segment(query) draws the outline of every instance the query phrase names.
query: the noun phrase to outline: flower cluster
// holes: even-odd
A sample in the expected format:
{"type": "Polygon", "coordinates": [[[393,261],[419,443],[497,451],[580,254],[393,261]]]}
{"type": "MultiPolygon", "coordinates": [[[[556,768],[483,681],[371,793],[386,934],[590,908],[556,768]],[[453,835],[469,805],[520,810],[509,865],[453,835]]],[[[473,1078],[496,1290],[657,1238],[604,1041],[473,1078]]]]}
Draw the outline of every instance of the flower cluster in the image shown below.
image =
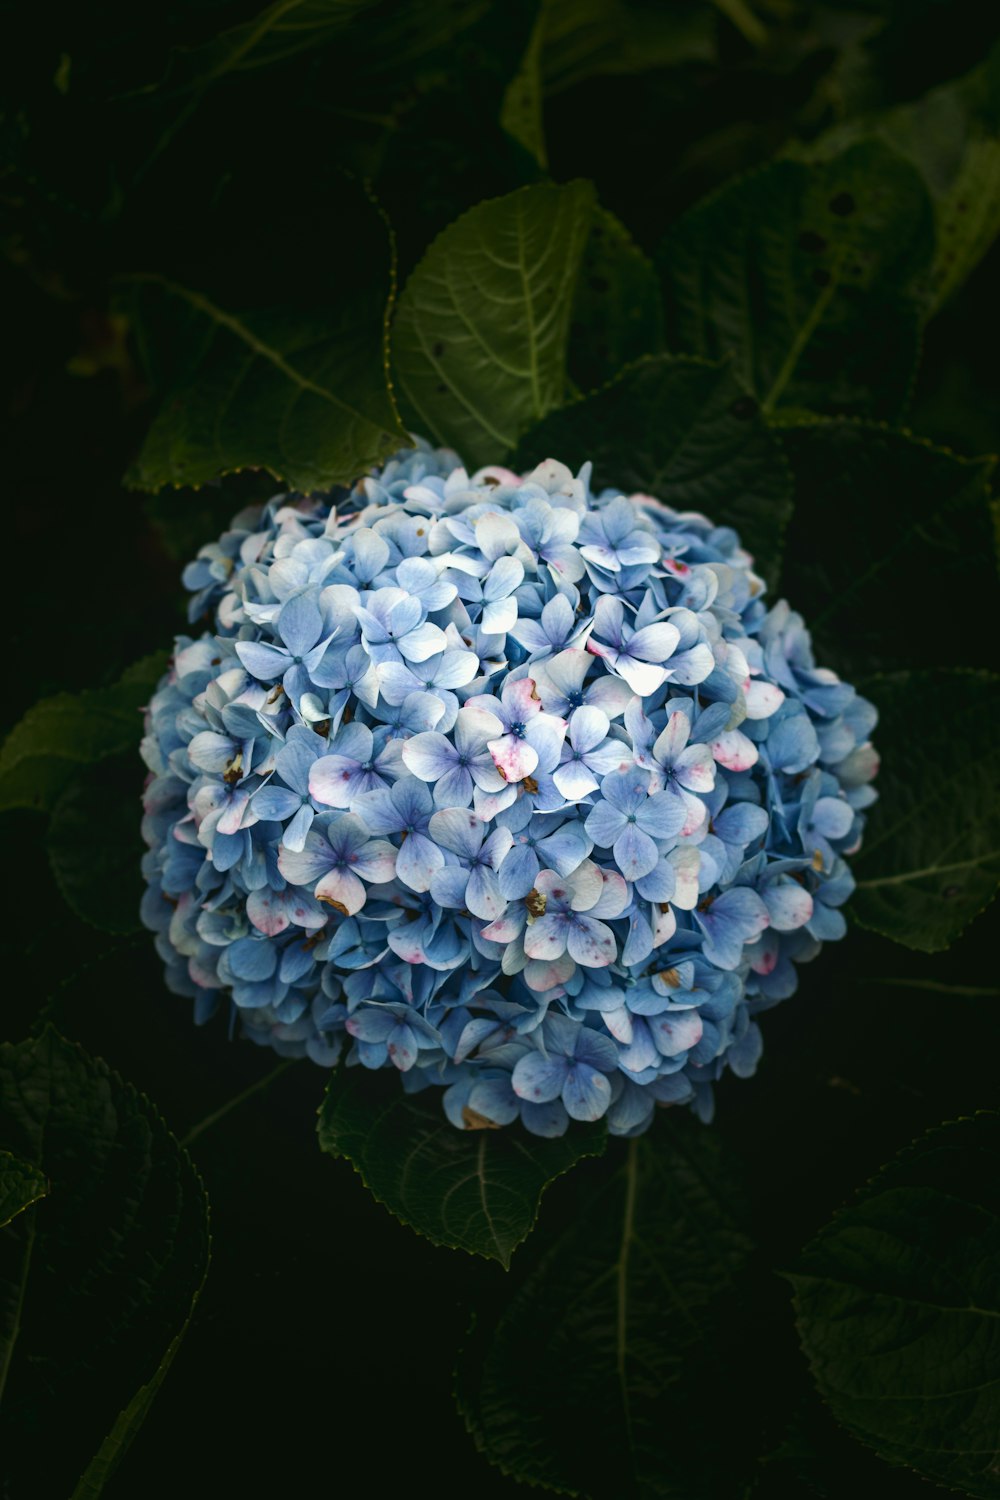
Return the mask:
{"type": "Polygon", "coordinates": [[[448,1118],[460,1129],[522,1124],[546,1137],[603,1116],[617,1135],[643,1132],[656,1105],[690,1103],[706,1119],[720,1073],[752,1074],[762,1047],[756,1015],[796,990],[796,967],[846,930],[841,909],[853,886],[844,857],[857,848],[876,767],[873,707],[813,659],[804,621],[782,601],[771,608],[734,531],[646,496],[590,491],[590,474],[549,460],[524,477],[494,466],[468,476],[455,454],[417,444],[356,485],[318,498],[283,495],[235,522],[185,570],[192,623],[209,629],[177,641],[172,667],[147,708],[144,921],[155,933],[172,990],[194,998],[196,1020],[207,1020],[223,997],[249,1037],[286,1055],[398,1070],[407,1091],[439,1086],[448,1118]]]}

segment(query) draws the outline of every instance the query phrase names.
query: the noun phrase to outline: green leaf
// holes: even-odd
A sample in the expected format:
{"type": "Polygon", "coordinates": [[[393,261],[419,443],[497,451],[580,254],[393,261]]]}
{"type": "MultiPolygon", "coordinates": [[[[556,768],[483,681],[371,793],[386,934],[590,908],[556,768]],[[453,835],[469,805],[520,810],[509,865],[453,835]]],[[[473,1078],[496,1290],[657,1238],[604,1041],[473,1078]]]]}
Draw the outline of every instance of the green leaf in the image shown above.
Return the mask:
{"type": "Polygon", "coordinates": [[[545,19],[545,5],[543,1],[518,71],[505,92],[501,106],[500,121],[501,127],[529,152],[541,168],[548,168],[544,132],[541,69],[541,54],[544,37],[545,19]]]}
{"type": "Polygon", "coordinates": [[[550,455],[574,467],[589,459],[594,461],[597,483],[650,494],[678,510],[694,509],[707,513],[716,523],[736,526],[764,576],[773,579],[779,567],[783,533],[791,509],[791,478],[781,447],[730,366],[664,355],[640,360],[602,390],[554,413],[522,438],[513,462],[525,470],[550,455]]]}
{"type": "Polygon", "coordinates": [[[20,807],[49,811],[81,767],[138,747],[142,732],[141,710],[168,664],[165,654],[158,653],[133,664],[110,688],[86,690],[77,694],[62,693],[42,700],[31,708],[9,734],[0,753],[0,811],[20,807]]]}
{"type": "Polygon", "coordinates": [[[0,1227],[7,1225],[16,1215],[48,1194],[49,1185],[46,1177],[38,1168],[7,1151],[0,1149],[0,1227]]]}
{"type": "MultiPolygon", "coordinates": [[[[13,1494],[67,1494],[93,1452],[96,1436],[114,1426],[119,1457],[152,1398],[136,1388],[162,1380],[161,1365],[186,1325],[205,1276],[208,1258],[207,1200],[196,1171],[151,1104],[115,1074],[49,1027],[39,1037],[0,1049],[0,1139],[51,1181],[51,1196],[18,1216],[0,1239],[0,1386],[3,1390],[0,1435],[13,1494]],[[40,1442],[41,1435],[56,1432],[59,1442],[40,1442]]],[[[100,1486],[93,1481],[81,1494],[96,1495],[100,1486]]],[[[112,1466],[106,1457],[99,1472],[104,1478],[112,1466]]]]}
{"type": "Polygon", "coordinates": [[[880,142],[862,142],[829,161],[811,164],[781,159],[731,183],[686,213],[668,233],[658,257],[665,285],[667,346],[711,358],[732,352],[738,371],[768,410],[780,405],[893,419],[905,406],[919,351],[918,286],[933,253],[933,213],[918,170],[880,142]]]}
{"type": "Polygon", "coordinates": [[[350,482],[408,440],[396,414],[386,374],[382,344],[385,296],[361,291],[339,306],[318,307],[313,315],[284,308],[243,314],[231,312],[201,293],[155,274],[131,278],[132,285],[162,294],[188,331],[191,360],[187,376],[168,392],[125,483],[149,491],[168,485],[199,485],[240,468],[261,467],[304,493],[350,482]]]}
{"type": "Polygon", "coordinates": [[[880,139],[919,168],[933,201],[936,227],[936,249],[927,279],[927,312],[935,313],[968,277],[1000,232],[1000,47],[997,43],[987,59],[967,75],[938,87],[912,102],[836,126],[811,145],[794,153],[807,159],[821,159],[840,150],[862,135],[880,139]]]}
{"type": "Polygon", "coordinates": [[[587,1204],[568,1232],[554,1242],[491,1327],[478,1326],[460,1357],[456,1377],[457,1404],[480,1451],[504,1472],[529,1483],[604,1500],[658,1496],[680,1500],[736,1494],[736,1474],[754,1448],[742,1448],[743,1425],[754,1403],[745,1367],[754,1354],[747,1340],[731,1338],[744,1297],[741,1281],[752,1247],[736,1220],[739,1191],[730,1177],[719,1137],[692,1122],[657,1121],[655,1134],[627,1144],[619,1170],[587,1204]],[[745,1385],[731,1408],[725,1397],[745,1385]]]}
{"type": "Polygon", "coordinates": [[[842,1423],[889,1462],[908,1465],[938,1483],[987,1500],[1000,1494],[1000,1301],[996,1272],[1000,1248],[1000,1115],[982,1114],[936,1128],[904,1150],[806,1248],[792,1281],[802,1343],[822,1396],[842,1423]]]}
{"type": "Polygon", "coordinates": [[[1000,587],[991,541],[988,487],[994,459],[965,460],[916,438],[873,424],[837,419],[779,428],[795,477],[795,507],[787,535],[782,591],[806,616],[822,664],[846,673],[911,666],[988,665],[993,661],[993,638],[1000,605],[1000,587]],[[933,630],[914,629],[925,610],[929,577],[941,599],[961,599],[961,608],[935,610],[933,630]]]}
{"type": "Polygon", "coordinates": [[[599,208],[585,249],[573,307],[568,360],[570,376],[580,391],[590,391],[614,378],[627,365],[645,355],[661,352],[663,337],[663,315],[659,280],[650,260],[637,248],[624,226],[613,214],[599,208]]]}
{"type": "Polygon", "coordinates": [[[141,813],[139,798],[142,769],[134,752],[130,757],[108,761],[82,770],[64,790],[53,807],[47,835],[47,846],[51,868],[62,895],[75,914],[102,931],[124,934],[140,930],[139,905],[144,890],[139,868],[144,847],[139,832],[141,813]],[[132,797],[122,795],[131,782],[132,797]]]}
{"type": "Polygon", "coordinates": [[[710,5],[690,0],[674,0],[670,6],[645,5],[624,0],[546,0],[546,22],[543,70],[545,93],[553,94],[600,76],[636,74],[655,69],[716,61],[716,23],[710,5]]]}
{"type": "Polygon", "coordinates": [[[858,884],[850,909],[861,924],[913,949],[929,953],[944,950],[995,896],[1000,871],[1000,676],[980,671],[938,670],[902,672],[862,681],[861,690],[879,707],[880,721],[874,737],[882,762],[876,785],[879,793],[861,849],[851,865],[858,884]]]}
{"type": "Polygon", "coordinates": [[[446,1119],[438,1099],[403,1094],[397,1078],[376,1078],[361,1067],[332,1073],[318,1120],[320,1148],[336,1157],[347,1157],[375,1198],[404,1223],[437,1244],[485,1256],[509,1266],[512,1254],[534,1226],[540,1196],[548,1184],[583,1158],[603,1153],[606,1137],[602,1127],[574,1127],[560,1139],[533,1138],[518,1126],[498,1131],[479,1127],[474,1120],[467,1131],[458,1130],[446,1119]]]}
{"type": "Polygon", "coordinates": [[[593,209],[593,189],[585,182],[564,185],[536,184],[476,206],[438,235],[413,273],[402,294],[392,336],[393,366],[406,421],[424,436],[457,448],[470,468],[503,460],[524,429],[560,403],[565,391],[567,342],[574,289],[593,209]]]}

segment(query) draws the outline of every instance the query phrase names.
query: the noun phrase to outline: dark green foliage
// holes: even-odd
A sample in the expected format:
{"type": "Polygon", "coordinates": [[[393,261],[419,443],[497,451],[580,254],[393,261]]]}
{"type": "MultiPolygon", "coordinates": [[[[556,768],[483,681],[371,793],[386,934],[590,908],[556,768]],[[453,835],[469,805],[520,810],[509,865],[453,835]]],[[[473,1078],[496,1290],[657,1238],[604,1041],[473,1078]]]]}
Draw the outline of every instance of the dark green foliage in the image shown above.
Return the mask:
{"type": "Polygon", "coordinates": [[[369,1485],[397,1491],[443,1473],[446,1492],[511,1498],[524,1480],[601,1500],[841,1500],[850,1493],[918,1500],[929,1480],[981,1498],[997,1495],[996,1116],[996,1067],[997,711],[995,453],[1000,120],[995,16],[970,0],[909,5],[629,0],[155,0],[146,9],[9,6],[0,122],[6,166],[0,216],[9,603],[0,792],[5,840],[5,1054],[0,1070],[0,1211],[6,1348],[16,1331],[0,1422],[9,1496],[175,1496],[201,1477],[245,1495],[341,1484],[352,1441],[373,1458],[369,1485]],[[594,461],[596,484],[640,490],[738,527],[761,575],[806,617],[821,662],[857,682],[879,707],[880,799],[867,817],[849,938],[802,971],[800,997],[765,1017],[766,1052],[756,1084],[721,1086],[712,1127],[664,1113],[639,1143],[606,1142],[581,1125],[557,1141],[450,1127],[432,1104],[356,1067],[333,1075],[314,1131],[325,1078],[305,1061],[284,1070],[227,1038],[225,1013],[198,1036],[137,922],[142,708],[168,660],[153,652],[185,628],[178,569],[250,500],[353,480],[411,428],[478,462],[594,461]],[[206,1203],[197,1173],[144,1094],[41,1023],[44,1016],[122,1069],[186,1128],[212,1188],[220,1267],[169,1376],[207,1265],[206,1203]],[[459,1405],[487,1466],[447,1406],[453,1364],[472,1312],[456,1375],[459,1405]],[[792,1273],[805,1362],[781,1269],[792,1273]]]}

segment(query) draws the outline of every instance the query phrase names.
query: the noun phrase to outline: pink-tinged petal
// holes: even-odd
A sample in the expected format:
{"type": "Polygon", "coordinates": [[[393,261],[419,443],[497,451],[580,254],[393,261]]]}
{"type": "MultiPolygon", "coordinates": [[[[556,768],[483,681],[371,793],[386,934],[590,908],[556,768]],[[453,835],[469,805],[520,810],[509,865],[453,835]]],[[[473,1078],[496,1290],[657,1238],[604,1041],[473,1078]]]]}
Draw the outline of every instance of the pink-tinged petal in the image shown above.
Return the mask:
{"type": "Polygon", "coordinates": [[[653,755],[659,760],[671,766],[687,745],[690,733],[691,722],[687,714],[680,710],[676,710],[670,713],[665,727],[656,739],[653,748],[653,755]]]}
{"type": "Polygon", "coordinates": [[[880,765],[880,757],[870,742],[859,746],[837,765],[837,776],[844,787],[853,788],[865,784],[877,775],[880,765]]]}
{"type": "Polygon", "coordinates": [[[593,860],[585,859],[572,873],[564,883],[569,895],[571,910],[578,912],[591,910],[601,898],[604,888],[604,872],[593,860]]]}
{"type": "Polygon", "coordinates": [[[716,771],[712,752],[708,745],[697,744],[687,747],[677,757],[674,767],[674,776],[679,785],[692,792],[705,793],[712,791],[715,784],[716,771]]]}
{"type": "Polygon", "coordinates": [[[524,936],[524,949],[528,957],[548,961],[556,959],[566,950],[566,924],[558,915],[545,915],[539,918],[526,929],[524,936]]]}
{"type": "Polygon", "coordinates": [[[567,952],[551,961],[529,959],[524,969],[524,977],[528,987],[537,992],[546,992],[557,988],[566,982],[574,973],[576,969],[575,961],[567,952]]]}
{"type": "Polygon", "coordinates": [[[692,910],[696,907],[699,896],[699,882],[700,854],[697,848],[689,846],[673,850],[667,857],[675,872],[675,887],[671,903],[682,910],[692,910]]]}
{"type": "Polygon", "coordinates": [[[532,773],[538,766],[538,755],[534,748],[524,739],[508,734],[499,739],[489,741],[488,746],[495,765],[504,781],[511,783],[519,782],[532,773]]]}
{"type": "Polygon", "coordinates": [[[751,720],[760,720],[772,716],[785,700],[785,693],[774,684],[758,679],[752,679],[744,690],[747,718],[751,720]]]}
{"type": "Polygon", "coordinates": [[[674,1057],[691,1049],[701,1039],[703,1032],[702,1018],[695,1009],[673,1012],[666,1012],[648,1019],[649,1028],[659,1051],[666,1057],[674,1057]]]}
{"type": "Polygon", "coordinates": [[[352,861],[352,871],[369,883],[384,883],[392,880],[396,872],[397,849],[388,840],[372,839],[362,849],[352,861]]]}
{"type": "Polygon", "coordinates": [[[309,793],[315,800],[329,807],[346,808],[350,806],[354,785],[353,779],[357,773],[357,763],[342,754],[329,754],[314,762],[309,775],[309,793]]]}
{"type": "Polygon", "coordinates": [[[685,820],[680,830],[679,836],[685,838],[689,837],[699,830],[705,822],[707,817],[707,806],[693,794],[682,790],[679,794],[685,806],[685,820]]]}
{"type": "Polygon", "coordinates": [[[314,892],[316,899],[346,915],[355,915],[366,903],[366,894],[364,884],[353,872],[340,868],[329,871],[318,883],[314,892]]]}
{"type": "Polygon", "coordinates": [[[590,968],[606,967],[614,962],[617,952],[613,932],[604,923],[587,916],[582,916],[568,929],[566,947],[571,957],[584,966],[590,968]]]}
{"type": "Polygon", "coordinates": [[[617,871],[600,868],[599,872],[602,879],[602,889],[596,901],[588,910],[588,916],[611,919],[612,920],[621,915],[629,904],[630,897],[627,882],[617,871]]]}
{"type": "Polygon", "coordinates": [[[760,937],[757,943],[749,949],[750,963],[751,969],[756,973],[765,976],[773,972],[777,965],[780,952],[780,942],[776,934],[766,930],[760,937]]]}
{"type": "Polygon", "coordinates": [[[512,683],[508,683],[504,691],[504,706],[511,713],[512,719],[517,718],[525,722],[534,717],[542,711],[542,702],[533,679],[529,677],[512,683]]]}
{"type": "Polygon", "coordinates": [[[526,915],[523,907],[509,907],[500,917],[481,929],[481,935],[489,941],[505,944],[512,943],[520,934],[525,927],[526,915]]]}
{"type": "Polygon", "coordinates": [[[726,768],[735,772],[740,772],[748,769],[757,763],[759,756],[757,746],[738,730],[726,731],[712,742],[710,747],[715,760],[726,768]]]}
{"type": "Polygon", "coordinates": [[[771,927],[780,932],[790,932],[803,926],[812,918],[814,906],[812,895],[794,880],[776,882],[764,888],[761,893],[769,914],[771,927]]]}
{"type": "Polygon", "coordinates": [[[256,929],[269,937],[277,936],[291,925],[289,917],[285,910],[284,894],[266,888],[249,893],[246,904],[247,915],[256,929]]]}

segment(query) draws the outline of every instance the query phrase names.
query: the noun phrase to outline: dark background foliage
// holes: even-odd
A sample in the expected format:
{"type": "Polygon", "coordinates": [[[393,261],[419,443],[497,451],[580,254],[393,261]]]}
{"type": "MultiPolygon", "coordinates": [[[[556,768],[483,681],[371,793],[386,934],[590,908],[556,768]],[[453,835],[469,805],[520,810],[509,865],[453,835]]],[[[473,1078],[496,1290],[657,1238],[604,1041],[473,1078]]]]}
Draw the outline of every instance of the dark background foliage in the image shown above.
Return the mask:
{"type": "MultiPolygon", "coordinates": [[[[534,0],[299,4],[300,29],[252,45],[253,6],[156,2],[145,7],[5,7],[0,216],[8,588],[3,727],[51,694],[111,688],[133,661],[165,648],[183,624],[179,569],[244,503],[276,489],[259,453],[235,454],[201,489],[165,487],[146,439],[154,422],[181,421],[205,352],[198,310],[163,291],[183,286],[281,336],[308,323],[317,338],[356,326],[366,366],[380,367],[391,225],[401,283],[439,232],[473,204],[544,179],[586,180],[650,259],[682,214],[734,176],[874,112],[882,115],[983,64],[996,38],[989,7],[954,0],[652,4],[652,0],[550,0],[541,55],[544,150],[509,92],[539,19],[534,0]]],[[[765,1056],[754,1082],[723,1081],[710,1148],[683,1121],[663,1120],[657,1149],[725,1154],[726,1219],[699,1221],[684,1181],[655,1189],[657,1201],[681,1206],[647,1231],[682,1289],[651,1298],[651,1426],[661,1434],[638,1477],[623,1477],[620,1446],[596,1436],[618,1400],[599,1361],[576,1385],[550,1354],[572,1312],[572,1255],[603,1255],[599,1208],[621,1193],[622,1142],[553,1184],[513,1269],[431,1244],[388,1215],[343,1161],[315,1149],[323,1075],[303,1061],[190,1141],[212,1205],[212,1267],[187,1336],[109,1495],[265,1494],[343,1485],[349,1461],[379,1490],[432,1483],[442,1495],[512,1496],[521,1487],[478,1454],[453,1403],[480,1434],[497,1358],[533,1404],[524,1439],[498,1454],[524,1475],[608,1499],[633,1493],[777,1500],[870,1487],[892,1500],[927,1493],[926,1481],[847,1436],[817,1396],[796,1337],[786,1270],[853,1192],[925,1129],[997,1105],[998,984],[989,910],[946,951],[924,953],[891,941],[878,911],[804,974],[798,996],[764,1018],[765,1056]],[[707,1311],[680,1274],[692,1250],[669,1240],[688,1212],[709,1260],[732,1238],[726,1297],[707,1311]],[[513,1305],[519,1319],[500,1354],[486,1349],[494,1323],[513,1305]],[[677,1372],[654,1362],[673,1346],[685,1397],[656,1403],[677,1372]],[[572,1402],[545,1404],[563,1378],[572,1402]]],[[[178,1139],[272,1071],[275,1060],[228,1038],[224,1019],[195,1033],[185,1003],[166,993],[149,936],[136,931],[139,767],[128,743],[40,805],[3,812],[6,856],[4,1037],[15,1044],[49,1021],[153,1100],[178,1139]]],[[[825,658],[855,680],[881,669],[990,665],[996,584],[981,485],[971,514],[934,509],[957,470],[887,469],[886,488],[903,483],[941,567],[922,548],[877,575],[877,598],[836,614],[854,570],[892,522],[865,448],[853,471],[850,438],[834,443],[846,500],[788,412],[797,501],[782,586],[818,627],[825,658]]],[[[919,373],[895,412],[909,430],[968,459],[997,449],[1000,252],[993,246],[924,329],[919,373]]],[[[26,1395],[7,1494],[67,1495],[138,1381],[118,1389],[88,1321],[69,1310],[51,1338],[80,1381],[52,1406],[26,1395]],[[115,1393],[95,1420],[86,1386],[115,1393]]],[[[570,332],[570,390],[597,386],[661,339],[650,315],[644,339],[602,304],[606,279],[592,241],[570,332]]],[[[907,689],[909,754],[918,757],[924,703],[942,776],[952,775],[947,691],[922,678],[907,689]]],[[[572,407],[552,431],[574,442],[572,407]]]]}

